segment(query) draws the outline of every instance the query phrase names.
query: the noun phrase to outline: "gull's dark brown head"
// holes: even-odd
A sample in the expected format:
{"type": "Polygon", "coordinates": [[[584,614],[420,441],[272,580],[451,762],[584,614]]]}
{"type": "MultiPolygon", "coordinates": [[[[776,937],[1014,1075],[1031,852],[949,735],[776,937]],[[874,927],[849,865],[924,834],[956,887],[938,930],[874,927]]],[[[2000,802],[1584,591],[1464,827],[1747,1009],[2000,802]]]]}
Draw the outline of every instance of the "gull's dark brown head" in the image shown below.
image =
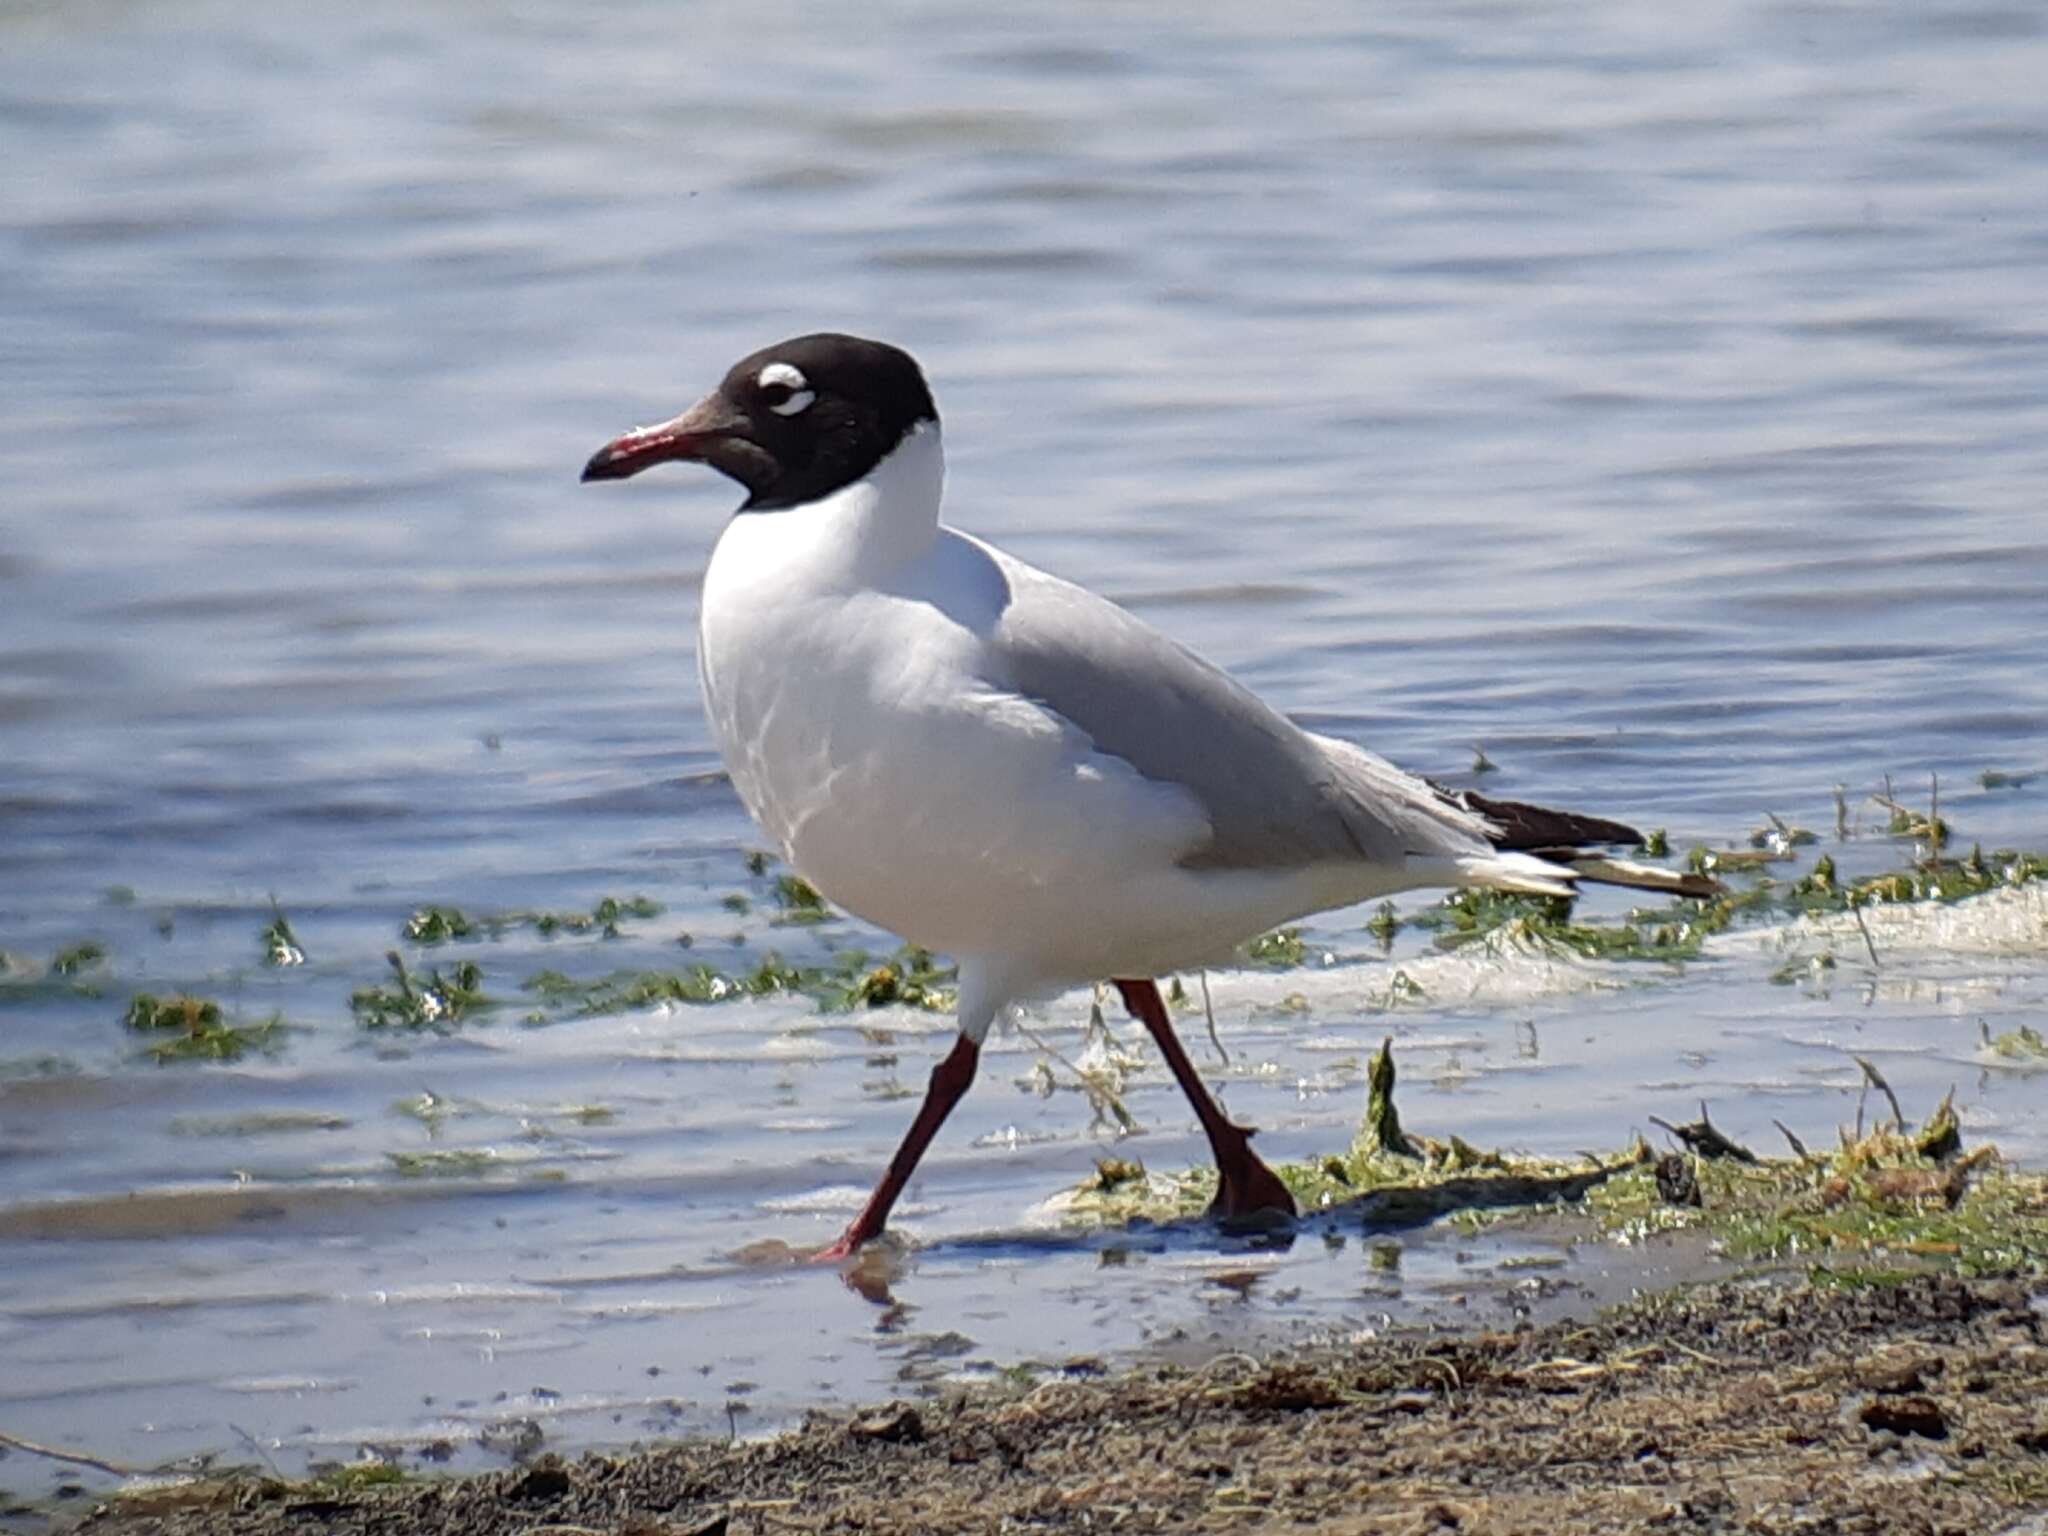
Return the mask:
{"type": "Polygon", "coordinates": [[[800,336],[756,352],[731,367],[717,389],[673,420],[625,433],[595,453],[582,472],[583,481],[624,479],[666,459],[704,462],[743,484],[749,495],[741,510],[770,511],[806,504],[864,477],[920,423],[938,421],[935,406],[919,367],[907,353],[887,344],[834,333],[800,336]]]}

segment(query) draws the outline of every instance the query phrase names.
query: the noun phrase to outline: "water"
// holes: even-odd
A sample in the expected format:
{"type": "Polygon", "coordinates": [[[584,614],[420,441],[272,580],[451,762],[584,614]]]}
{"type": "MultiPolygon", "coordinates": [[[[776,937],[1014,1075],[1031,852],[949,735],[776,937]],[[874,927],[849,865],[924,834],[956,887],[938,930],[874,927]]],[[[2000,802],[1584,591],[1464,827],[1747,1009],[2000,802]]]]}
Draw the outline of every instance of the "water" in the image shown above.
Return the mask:
{"type": "MultiPolygon", "coordinates": [[[[487,1458],[529,1417],[558,1445],[752,1426],[938,1373],[1423,1316],[1508,1279],[1546,1240],[1403,1233],[1391,1275],[1353,1231],[1267,1254],[1198,1234],[1116,1245],[1047,1236],[1036,1208],[1107,1150],[1066,1081],[1046,1097],[1029,1042],[1002,1041],[903,1212],[925,1242],[880,1309],[825,1274],[736,1263],[748,1244],[828,1238],[897,1138],[947,1025],[913,1013],[826,1017],[787,999],[522,1027],[519,1006],[445,1038],[370,1038],[348,1014],[415,906],[574,909],[639,892],[665,907],[613,939],[520,932],[410,960],[477,959],[498,996],[546,965],[576,974],[887,943],[852,926],[779,930],[696,707],[695,584],[732,489],[705,473],[581,491],[575,471],[616,430],[678,409],[754,346],[821,325],[889,336],[926,362],[947,420],[954,519],[1129,603],[1318,726],[1454,778],[1484,744],[1497,792],[1562,800],[1719,843],[1777,813],[1826,831],[1838,782],[1864,828],[1885,774],[1916,800],[1933,772],[1963,838],[2042,847],[2043,782],[1986,790],[1977,773],[2048,766],[2048,557],[2039,534],[2048,468],[2048,155],[2045,21],[2028,7],[1751,5],[1220,9],[742,8],[285,5],[0,8],[0,473],[0,944],[16,959],[0,1022],[0,1427],[142,1464],[212,1452],[294,1468],[375,1441],[487,1458]],[[159,1069],[119,1022],[132,990],[197,990],[304,1027],[277,1056],[159,1069]],[[36,978],[61,948],[103,943],[94,996],[36,978]],[[310,961],[268,969],[256,935],[281,907],[310,961]]],[[[1396,1035],[1411,1122],[1546,1152],[1620,1143],[1654,1113],[1765,1140],[1776,1117],[1818,1136],[1855,1113],[1855,1052],[1877,1056],[1910,1106],[1958,1085],[1971,1131],[2039,1160],[2045,1080],[1985,1068],[1977,1027],[2035,1018],[2046,990],[2038,922],[1977,950],[1894,939],[1887,969],[1820,989],[1767,986],[1777,956],[1745,950],[1621,991],[1535,966],[1440,977],[1429,1004],[1379,1012],[1390,969],[1350,913],[1314,932],[1347,965],[1279,980],[1217,979],[1229,1103],[1284,1157],[1346,1139],[1365,1050],[1396,1035]]],[[[1189,1120],[1156,1065],[1132,1080],[1138,1156],[1175,1167],[1199,1155],[1189,1120]]],[[[1086,999],[1064,999],[1033,1028],[1076,1053],[1086,999]]],[[[1859,869],[1901,852],[1866,838],[1837,851],[1859,869]]]]}

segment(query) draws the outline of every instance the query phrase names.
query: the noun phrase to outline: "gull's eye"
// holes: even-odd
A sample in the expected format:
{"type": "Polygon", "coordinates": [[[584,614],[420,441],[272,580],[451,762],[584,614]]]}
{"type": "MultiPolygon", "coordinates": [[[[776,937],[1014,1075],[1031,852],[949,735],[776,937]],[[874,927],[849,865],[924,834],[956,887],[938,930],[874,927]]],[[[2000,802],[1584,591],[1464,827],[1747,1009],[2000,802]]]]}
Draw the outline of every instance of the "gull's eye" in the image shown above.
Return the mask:
{"type": "Polygon", "coordinates": [[[774,362],[765,366],[757,377],[756,383],[763,402],[778,415],[793,416],[807,408],[816,397],[804,376],[796,367],[783,362],[774,362]]]}

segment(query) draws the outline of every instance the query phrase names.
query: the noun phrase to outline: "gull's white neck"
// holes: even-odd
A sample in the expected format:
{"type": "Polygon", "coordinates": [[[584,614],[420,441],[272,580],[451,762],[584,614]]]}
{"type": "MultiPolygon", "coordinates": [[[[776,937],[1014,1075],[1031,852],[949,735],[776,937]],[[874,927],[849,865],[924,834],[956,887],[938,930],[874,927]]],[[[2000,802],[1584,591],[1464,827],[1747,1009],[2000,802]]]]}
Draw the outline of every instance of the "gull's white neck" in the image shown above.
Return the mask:
{"type": "Polygon", "coordinates": [[[944,479],[943,447],[937,422],[920,423],[864,477],[813,501],[782,510],[737,513],[722,534],[713,560],[727,578],[798,579],[808,586],[849,588],[876,584],[925,552],[936,536],[944,479]]]}

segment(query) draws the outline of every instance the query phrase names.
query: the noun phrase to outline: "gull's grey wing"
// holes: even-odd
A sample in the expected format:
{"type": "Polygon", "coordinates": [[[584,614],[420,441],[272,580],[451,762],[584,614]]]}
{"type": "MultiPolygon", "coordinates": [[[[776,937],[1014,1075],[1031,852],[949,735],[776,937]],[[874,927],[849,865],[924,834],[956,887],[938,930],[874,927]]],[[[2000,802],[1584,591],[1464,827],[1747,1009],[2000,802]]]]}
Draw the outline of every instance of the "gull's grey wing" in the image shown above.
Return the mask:
{"type": "Polygon", "coordinates": [[[1479,821],[1438,801],[1426,786],[1357,748],[1311,735],[1269,707],[1229,676],[1107,600],[991,550],[1009,585],[1009,598],[989,637],[999,682],[1038,702],[1087,735],[1099,751],[1123,760],[1148,780],[1178,785],[1191,793],[1210,822],[1211,840],[1181,861],[1190,868],[1267,869],[1359,860],[1398,864],[1409,854],[1456,855],[1487,852],[1479,821]]]}

